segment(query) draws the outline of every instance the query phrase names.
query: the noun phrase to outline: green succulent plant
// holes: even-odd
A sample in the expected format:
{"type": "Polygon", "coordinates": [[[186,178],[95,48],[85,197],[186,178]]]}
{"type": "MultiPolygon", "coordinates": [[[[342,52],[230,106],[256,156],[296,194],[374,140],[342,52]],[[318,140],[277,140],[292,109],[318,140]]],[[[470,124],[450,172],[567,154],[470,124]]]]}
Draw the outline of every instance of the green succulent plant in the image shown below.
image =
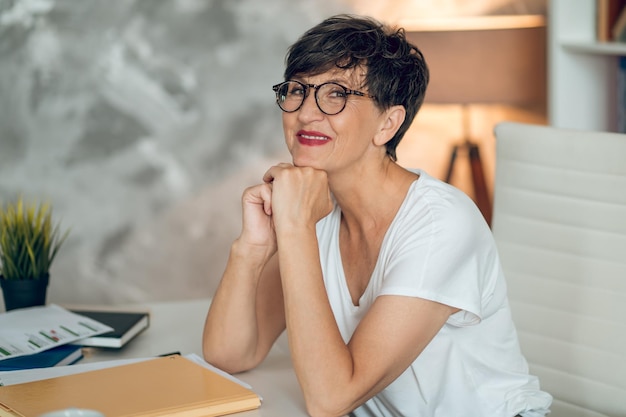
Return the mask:
{"type": "Polygon", "coordinates": [[[52,209],[49,203],[26,204],[20,196],[17,202],[8,204],[4,207],[0,207],[0,275],[6,280],[32,280],[41,279],[48,276],[50,267],[59,249],[69,234],[69,230],[62,234],[59,229],[59,225],[52,222],[52,209]]]}

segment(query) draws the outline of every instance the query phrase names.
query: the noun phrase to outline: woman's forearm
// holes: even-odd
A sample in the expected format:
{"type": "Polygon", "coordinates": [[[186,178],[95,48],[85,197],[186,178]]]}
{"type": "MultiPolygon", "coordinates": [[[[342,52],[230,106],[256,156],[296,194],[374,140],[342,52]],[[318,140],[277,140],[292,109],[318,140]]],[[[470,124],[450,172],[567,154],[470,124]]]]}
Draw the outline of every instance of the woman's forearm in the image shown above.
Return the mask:
{"type": "Polygon", "coordinates": [[[265,356],[271,345],[266,339],[259,327],[259,321],[264,319],[258,316],[257,296],[261,277],[268,262],[268,257],[266,253],[235,241],[231,248],[226,268],[219,286],[212,301],[205,324],[203,338],[203,353],[206,360],[218,367],[229,372],[237,372],[249,369],[257,365],[265,356]]]}
{"type": "Polygon", "coordinates": [[[349,405],[341,404],[343,400],[333,401],[333,397],[345,399],[345,390],[350,383],[353,372],[353,360],[348,347],[344,342],[335,321],[325,289],[319,259],[319,252],[314,229],[302,230],[292,228],[278,237],[281,275],[285,302],[285,313],[290,346],[294,366],[310,412],[314,415],[333,415],[333,410],[320,410],[328,406],[340,409],[349,405]]]}

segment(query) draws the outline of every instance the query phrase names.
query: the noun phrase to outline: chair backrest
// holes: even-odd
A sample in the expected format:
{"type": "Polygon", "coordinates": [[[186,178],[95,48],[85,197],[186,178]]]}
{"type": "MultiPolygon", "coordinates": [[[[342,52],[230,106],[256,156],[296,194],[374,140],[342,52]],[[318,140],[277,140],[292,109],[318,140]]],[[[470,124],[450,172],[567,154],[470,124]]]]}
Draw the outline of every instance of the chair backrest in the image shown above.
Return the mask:
{"type": "Polygon", "coordinates": [[[508,285],[508,293],[523,352],[528,360],[531,372],[539,377],[542,388],[553,395],[555,399],[550,417],[626,417],[626,135],[606,132],[587,132],[507,122],[495,126],[496,146],[496,169],[494,193],[493,229],[508,285]]]}

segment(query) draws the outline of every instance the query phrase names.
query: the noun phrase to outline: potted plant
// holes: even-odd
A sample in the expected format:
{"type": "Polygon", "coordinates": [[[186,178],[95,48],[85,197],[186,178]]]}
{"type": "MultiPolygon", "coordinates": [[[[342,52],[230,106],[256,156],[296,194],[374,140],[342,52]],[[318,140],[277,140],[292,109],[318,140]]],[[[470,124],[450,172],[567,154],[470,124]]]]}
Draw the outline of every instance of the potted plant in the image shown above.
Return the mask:
{"type": "Polygon", "coordinates": [[[49,269],[59,249],[67,237],[69,230],[61,235],[58,224],[52,224],[52,210],[50,204],[46,203],[34,204],[25,204],[21,196],[16,203],[9,203],[4,207],[0,207],[0,285],[3,291],[6,310],[45,304],[49,275],[49,269]]]}

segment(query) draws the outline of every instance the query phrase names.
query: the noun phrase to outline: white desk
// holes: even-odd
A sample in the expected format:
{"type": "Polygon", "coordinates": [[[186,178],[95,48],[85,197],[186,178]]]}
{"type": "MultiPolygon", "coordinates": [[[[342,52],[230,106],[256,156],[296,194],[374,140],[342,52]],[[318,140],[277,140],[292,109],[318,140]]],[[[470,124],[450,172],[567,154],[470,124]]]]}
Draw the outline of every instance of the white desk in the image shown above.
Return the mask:
{"type": "MultiPolygon", "coordinates": [[[[89,348],[85,350],[85,358],[78,363],[85,363],[106,360],[149,357],[174,352],[185,354],[195,353],[201,356],[202,348],[201,341],[204,321],[211,300],[204,299],[179,302],[163,302],[127,307],[149,309],[151,313],[150,326],[120,350],[89,348]]],[[[278,342],[263,363],[257,368],[251,371],[237,374],[236,377],[249,384],[264,400],[259,409],[234,415],[244,417],[292,417],[307,416],[301,391],[292,367],[288,351],[284,343],[278,342]]]]}

